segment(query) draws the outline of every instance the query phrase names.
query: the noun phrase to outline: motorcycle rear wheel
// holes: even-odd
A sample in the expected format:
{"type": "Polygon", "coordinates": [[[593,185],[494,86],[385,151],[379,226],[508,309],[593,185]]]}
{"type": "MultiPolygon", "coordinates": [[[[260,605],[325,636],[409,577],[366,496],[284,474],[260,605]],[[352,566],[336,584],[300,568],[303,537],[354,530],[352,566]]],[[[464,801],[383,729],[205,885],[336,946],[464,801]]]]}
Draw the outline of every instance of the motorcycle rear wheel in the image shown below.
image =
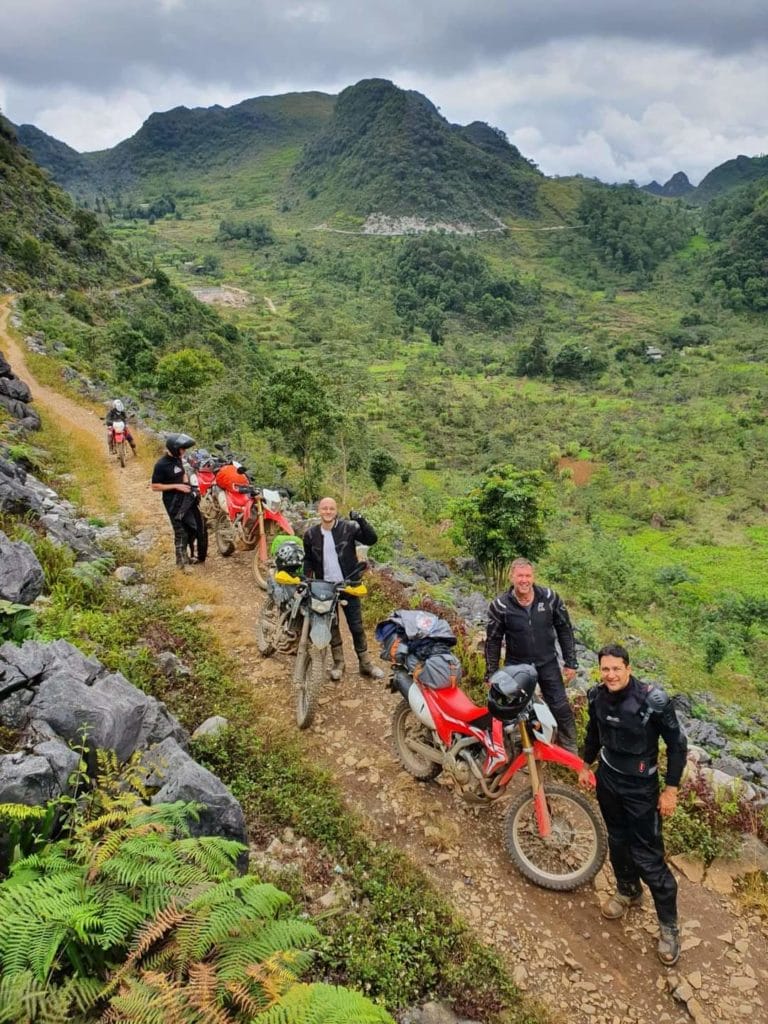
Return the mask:
{"type": "Polygon", "coordinates": [[[267,596],[263,602],[256,628],[256,639],[258,650],[263,657],[270,657],[276,650],[276,635],[280,626],[280,616],[278,607],[271,596],[267,596]]]}
{"type": "Polygon", "coordinates": [[[308,651],[298,655],[294,671],[294,683],[296,699],[296,716],[297,724],[300,729],[307,729],[312,723],[316,713],[321,686],[325,678],[326,664],[328,652],[327,648],[319,649],[311,646],[308,651]]]}
{"type": "Polygon", "coordinates": [[[607,838],[601,815],[586,796],[566,785],[548,784],[545,792],[552,825],[551,835],[545,838],[539,834],[533,796],[529,789],[524,790],[509,804],[504,823],[504,835],[507,852],[518,870],[527,878],[543,888],[559,891],[570,891],[590,881],[602,867],[607,851],[607,838]]]}
{"type": "Polygon", "coordinates": [[[395,710],[392,720],[392,732],[394,749],[398,759],[407,772],[420,781],[431,781],[441,772],[441,765],[428,759],[409,747],[408,739],[412,737],[422,743],[432,745],[432,733],[416,716],[407,702],[403,700],[395,710]]]}
{"type": "Polygon", "coordinates": [[[221,513],[216,519],[215,528],[216,543],[219,553],[224,557],[228,557],[232,555],[235,549],[234,536],[234,532],[228,517],[221,513]]]}

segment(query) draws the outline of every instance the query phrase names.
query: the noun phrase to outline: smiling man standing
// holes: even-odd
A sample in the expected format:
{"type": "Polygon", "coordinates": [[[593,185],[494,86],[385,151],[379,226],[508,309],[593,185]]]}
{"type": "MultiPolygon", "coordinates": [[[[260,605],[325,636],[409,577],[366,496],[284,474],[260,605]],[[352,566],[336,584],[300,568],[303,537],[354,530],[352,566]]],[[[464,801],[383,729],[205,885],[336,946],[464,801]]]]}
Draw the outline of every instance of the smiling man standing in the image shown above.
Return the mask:
{"type": "MultiPolygon", "coordinates": [[[[357,560],[356,544],[371,546],[377,542],[377,533],[359,512],[350,511],[348,519],[339,518],[336,501],[331,497],[323,497],[317,506],[320,523],[309,528],[304,535],[304,570],[306,576],[334,582],[360,577],[365,566],[357,560]]],[[[383,670],[372,664],[368,653],[360,597],[344,594],[343,608],[359,663],[360,674],[378,679],[383,678],[383,670]]],[[[332,680],[341,679],[345,669],[343,645],[337,617],[332,628],[332,652],[333,666],[330,673],[332,680]]]]}
{"type": "Polygon", "coordinates": [[[532,664],[536,666],[541,692],[557,723],[559,745],[577,754],[577,742],[575,720],[564,685],[571,682],[576,673],[577,666],[574,637],[569,615],[561,598],[554,590],[535,584],[534,566],[527,559],[519,558],[512,562],[509,574],[511,588],[490,604],[485,650],[487,679],[499,669],[502,643],[505,647],[505,664],[532,664]],[[565,666],[561,671],[556,648],[556,639],[560,645],[565,666]]]}
{"type": "MultiPolygon", "coordinates": [[[[608,832],[610,858],[618,890],[600,908],[604,918],[619,919],[632,907],[642,903],[641,879],[652,893],[659,924],[658,957],[668,967],[677,962],[680,952],[677,912],[677,883],[665,861],[660,819],[673,813],[677,804],[678,787],[686,761],[687,743],[669,696],[659,687],[642,682],[632,675],[628,651],[617,643],[603,647],[598,654],[601,683],[588,692],[589,715],[584,754],[586,766],[599,758],[596,795],[608,832]],[[660,792],[658,773],[659,738],[665,741],[667,752],[666,787],[660,792]]],[[[589,768],[585,767],[578,779],[583,786],[589,785],[589,768]]]]}

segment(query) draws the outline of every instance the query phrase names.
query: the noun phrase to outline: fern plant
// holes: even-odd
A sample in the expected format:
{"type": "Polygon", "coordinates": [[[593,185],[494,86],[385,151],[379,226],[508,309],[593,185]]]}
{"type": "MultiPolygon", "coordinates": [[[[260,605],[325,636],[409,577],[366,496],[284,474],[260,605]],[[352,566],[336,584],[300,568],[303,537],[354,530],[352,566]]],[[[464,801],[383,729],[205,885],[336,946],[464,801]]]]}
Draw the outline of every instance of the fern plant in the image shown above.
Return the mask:
{"type": "MultiPolygon", "coordinates": [[[[189,837],[189,821],[197,808],[183,803],[149,806],[144,803],[144,783],[136,762],[121,770],[114,755],[98,753],[101,786],[69,805],[66,834],[14,863],[0,890],[0,1024],[55,1024],[66,1021],[144,1024],[238,1024],[251,1021],[368,1022],[390,1021],[390,1017],[361,997],[328,987],[299,985],[296,981],[311,959],[308,949],[319,936],[313,924],[289,914],[290,897],[273,886],[235,872],[241,844],[218,837],[189,837]]],[[[21,823],[39,821],[38,812],[9,811],[21,823]]]]}

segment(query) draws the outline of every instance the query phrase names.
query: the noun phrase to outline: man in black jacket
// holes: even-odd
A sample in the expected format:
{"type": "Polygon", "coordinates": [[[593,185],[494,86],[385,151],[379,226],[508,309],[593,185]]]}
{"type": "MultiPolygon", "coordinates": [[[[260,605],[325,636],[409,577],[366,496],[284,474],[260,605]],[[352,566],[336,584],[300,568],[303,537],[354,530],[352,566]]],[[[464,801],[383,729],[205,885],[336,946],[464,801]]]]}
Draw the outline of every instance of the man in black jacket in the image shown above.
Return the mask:
{"type": "Polygon", "coordinates": [[[165,453],[155,464],[151,479],[151,489],[161,493],[164,505],[173,529],[176,566],[183,571],[189,561],[187,550],[189,541],[188,525],[184,521],[189,515],[193,502],[192,489],[183,462],[183,454],[196,444],[193,439],[185,434],[172,434],[167,436],[165,453]]]}
{"type": "Polygon", "coordinates": [[[559,745],[577,754],[577,742],[575,721],[563,680],[569,684],[576,674],[577,664],[573,631],[568,613],[561,598],[553,590],[534,584],[534,567],[528,559],[518,558],[511,564],[509,576],[511,587],[490,604],[485,650],[487,679],[499,669],[502,641],[505,646],[505,664],[534,664],[537,670],[541,692],[557,723],[559,745]],[[565,666],[561,672],[556,649],[556,638],[560,645],[565,666]]]}
{"type": "MultiPolygon", "coordinates": [[[[377,533],[360,513],[350,512],[350,519],[339,519],[336,501],[330,497],[324,497],[318,504],[320,523],[309,528],[304,535],[304,571],[306,576],[335,582],[360,576],[363,568],[357,557],[356,543],[368,546],[376,543],[377,533]]],[[[378,679],[383,678],[383,670],[373,665],[367,650],[367,642],[362,619],[362,611],[359,597],[344,594],[344,612],[358,658],[360,674],[378,679]]],[[[342,640],[338,620],[334,622],[332,637],[332,651],[333,667],[330,674],[333,680],[341,680],[345,667],[342,640]]]]}
{"type": "MultiPolygon", "coordinates": [[[[670,699],[661,688],[643,683],[631,674],[628,651],[620,645],[607,645],[598,654],[602,683],[588,692],[589,715],[584,754],[585,766],[599,758],[596,794],[608,831],[610,857],[618,889],[600,909],[607,919],[617,919],[642,901],[641,879],[652,893],[659,924],[658,958],[668,967],[677,962],[680,952],[677,912],[677,883],[665,861],[660,819],[673,813],[677,804],[678,786],[686,763],[687,742],[670,699]],[[660,794],[658,771],[659,738],[665,741],[667,751],[666,786],[660,794]]],[[[589,767],[585,767],[578,778],[582,786],[589,783],[589,767]]]]}

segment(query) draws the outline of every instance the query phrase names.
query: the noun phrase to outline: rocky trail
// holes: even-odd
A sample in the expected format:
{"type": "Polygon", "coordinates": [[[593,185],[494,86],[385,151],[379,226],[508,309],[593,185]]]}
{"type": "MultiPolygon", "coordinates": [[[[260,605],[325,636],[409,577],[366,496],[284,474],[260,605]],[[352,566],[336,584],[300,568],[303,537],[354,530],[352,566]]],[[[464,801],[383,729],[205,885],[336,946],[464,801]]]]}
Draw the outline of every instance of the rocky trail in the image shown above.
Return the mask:
{"type": "MultiPolygon", "coordinates": [[[[650,901],[621,922],[607,922],[599,916],[599,893],[610,885],[604,871],[593,884],[571,894],[549,893],[523,880],[504,853],[501,829],[504,805],[472,809],[444,785],[416,783],[399,767],[391,748],[390,721],[396,701],[382,682],[363,679],[349,669],[344,683],[328,683],[314,727],[300,737],[308,755],[331,770],[349,804],[367,823],[371,833],[396,845],[416,861],[483,940],[500,950],[521,988],[550,1009],[553,1019],[578,1024],[671,1024],[768,1020],[768,936],[758,917],[746,915],[732,899],[679,874],[683,954],[676,968],[665,970],[655,956],[656,928],[650,901]]],[[[103,425],[92,411],[36,381],[28,368],[23,350],[7,327],[10,299],[0,304],[0,345],[17,375],[29,383],[38,412],[102,453],[105,470],[117,500],[120,520],[149,547],[146,574],[170,572],[171,533],[158,495],[149,492],[150,467],[155,456],[139,435],[140,456],[122,469],[106,457],[103,425]]],[[[288,661],[260,659],[254,642],[254,624],[262,601],[251,574],[248,552],[221,559],[212,540],[209,560],[178,579],[179,590],[198,611],[210,617],[227,648],[240,658],[251,684],[265,695],[281,730],[295,732],[288,661]]],[[[92,513],[105,514],[93,489],[84,492],[92,513]]],[[[350,647],[346,664],[356,664],[350,647]]]]}

